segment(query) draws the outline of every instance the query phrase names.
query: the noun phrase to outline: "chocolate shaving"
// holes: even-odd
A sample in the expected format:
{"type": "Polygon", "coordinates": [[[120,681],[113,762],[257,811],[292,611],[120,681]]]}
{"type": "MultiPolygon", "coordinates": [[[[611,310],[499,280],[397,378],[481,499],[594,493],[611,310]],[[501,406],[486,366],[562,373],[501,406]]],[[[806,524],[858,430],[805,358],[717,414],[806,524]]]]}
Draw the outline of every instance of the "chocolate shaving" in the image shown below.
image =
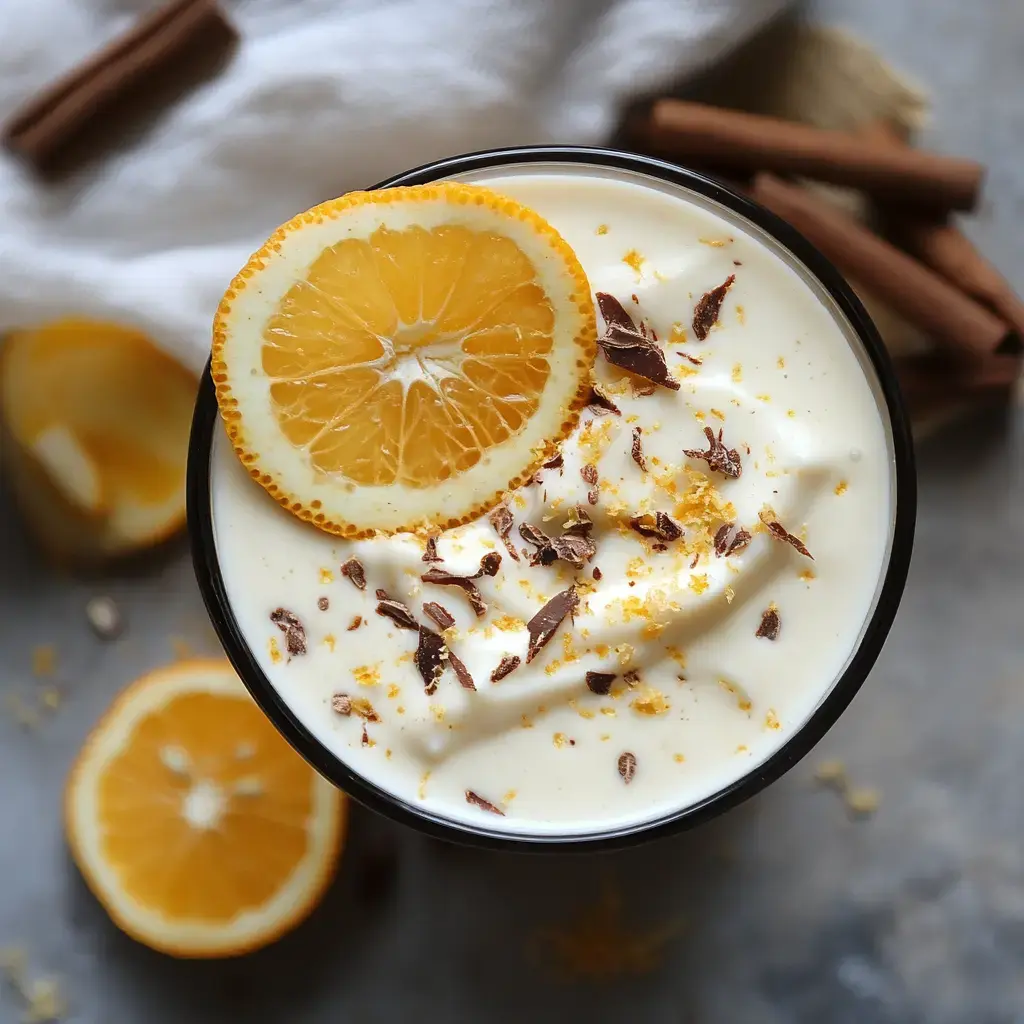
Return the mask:
{"type": "Polygon", "coordinates": [[[487,552],[481,559],[479,572],[474,578],[478,576],[483,576],[494,577],[497,573],[499,569],[501,561],[501,555],[497,552],[487,552]]]}
{"type": "Polygon", "coordinates": [[[583,568],[585,562],[592,558],[596,552],[596,545],[587,535],[567,534],[557,538],[551,538],[538,528],[528,523],[524,523],[519,526],[519,531],[524,540],[533,545],[536,549],[530,559],[530,565],[549,565],[558,560],[564,561],[578,569],[583,568]]]}
{"type": "Polygon", "coordinates": [[[607,695],[610,691],[611,685],[616,678],[616,674],[602,672],[588,671],[585,675],[586,685],[592,692],[598,695],[607,695]]]}
{"type": "Polygon", "coordinates": [[[351,699],[348,695],[341,693],[335,693],[332,697],[331,704],[333,711],[344,716],[350,716],[352,711],[352,703],[351,699]]]}
{"type": "Polygon", "coordinates": [[[692,364],[698,366],[703,365],[703,360],[693,356],[683,351],[677,351],[676,354],[688,360],[692,364]]]}
{"type": "Polygon", "coordinates": [[[471,576],[458,576],[439,568],[432,568],[420,577],[423,582],[446,586],[458,586],[465,592],[476,615],[481,618],[487,611],[487,605],[473,581],[484,576],[494,577],[500,565],[501,555],[496,552],[490,552],[481,557],[479,570],[471,576]]]}
{"type": "Polygon", "coordinates": [[[512,655],[504,655],[498,665],[492,672],[490,678],[492,682],[497,682],[503,679],[513,672],[521,664],[521,660],[518,656],[512,655]]]}
{"type": "Polygon", "coordinates": [[[714,539],[714,545],[715,555],[728,557],[745,549],[752,540],[752,535],[744,528],[738,528],[732,523],[725,523],[717,530],[714,539]]]}
{"type": "Polygon", "coordinates": [[[736,449],[727,448],[722,441],[723,430],[719,429],[717,439],[711,427],[705,426],[704,432],[710,448],[705,452],[694,449],[684,450],[684,454],[688,457],[706,461],[710,470],[720,472],[732,478],[740,478],[742,471],[740,456],[736,449]]]}
{"type": "Polygon", "coordinates": [[[691,569],[695,568],[698,563],[699,559],[699,551],[694,552],[693,558],[689,564],[689,568],[691,569]]]}
{"type": "Polygon", "coordinates": [[[455,625],[456,620],[445,607],[436,602],[426,602],[423,606],[424,613],[430,617],[438,626],[442,630],[448,629],[455,625]]]}
{"type": "Polygon", "coordinates": [[[526,664],[530,663],[553,636],[566,616],[574,613],[579,601],[574,587],[571,586],[553,597],[535,614],[527,624],[529,640],[526,664]]]}
{"type": "Polygon", "coordinates": [[[386,597],[379,602],[375,609],[378,614],[390,619],[397,625],[402,628],[415,631],[419,629],[419,624],[411,612],[403,603],[386,597]]]}
{"type": "Polygon", "coordinates": [[[366,590],[366,581],[364,567],[357,559],[353,557],[346,561],[341,567],[342,574],[349,579],[359,590],[366,590]]]}
{"type": "Polygon", "coordinates": [[[777,640],[780,630],[780,618],[777,609],[774,605],[770,605],[768,609],[763,613],[761,621],[756,631],[755,636],[759,638],[765,638],[772,641],[777,640]]]}
{"type": "Polygon", "coordinates": [[[587,483],[595,486],[598,482],[598,474],[596,466],[590,462],[581,467],[580,472],[582,479],[587,483]]]}
{"type": "Polygon", "coordinates": [[[643,472],[647,472],[648,469],[643,451],[642,442],[642,431],[640,427],[634,426],[632,434],[631,456],[643,472]]]}
{"type": "Polygon", "coordinates": [[[653,537],[663,541],[669,542],[677,540],[683,535],[683,530],[673,519],[664,512],[658,511],[630,517],[630,526],[633,530],[645,537],[653,537]]]}
{"type": "Polygon", "coordinates": [[[599,581],[603,578],[603,574],[599,567],[594,567],[592,573],[594,580],[599,581]]]}
{"type": "Polygon", "coordinates": [[[722,284],[703,295],[696,305],[693,313],[692,326],[695,336],[701,341],[706,340],[711,329],[718,321],[722,304],[728,291],[735,279],[735,275],[730,275],[722,284]]]}
{"type": "Polygon", "coordinates": [[[422,557],[422,562],[433,563],[443,561],[443,559],[437,552],[437,538],[432,536],[427,538],[425,551],[422,557]]]}
{"type": "Polygon", "coordinates": [[[596,296],[601,314],[606,323],[606,332],[597,342],[605,357],[612,364],[657,384],[678,391],[681,384],[670,376],[663,351],[647,335],[645,326],[639,329],[619,301],[608,293],[598,292],[596,296]]]}
{"type": "Polygon", "coordinates": [[[636,670],[628,670],[623,676],[623,680],[626,685],[631,688],[635,687],[640,681],[640,673],[636,670]]]}
{"type": "Polygon", "coordinates": [[[443,671],[445,656],[447,649],[444,639],[437,633],[425,627],[419,626],[419,640],[414,656],[414,662],[424,682],[426,695],[432,695],[436,690],[438,682],[443,671]]]}
{"type": "Polygon", "coordinates": [[[599,500],[599,492],[596,488],[592,490],[588,491],[587,497],[589,505],[597,505],[599,500]]]}
{"type": "Polygon", "coordinates": [[[506,505],[500,505],[491,512],[488,518],[492,526],[504,544],[510,556],[517,561],[521,560],[519,554],[510,540],[509,535],[515,519],[506,505]]]}
{"type": "Polygon", "coordinates": [[[814,561],[813,557],[800,539],[788,531],[778,520],[773,510],[766,506],[759,513],[759,518],[775,539],[789,544],[795,548],[800,554],[814,561]]]}
{"type": "Polygon", "coordinates": [[[361,741],[361,746],[370,746],[370,740],[368,732],[366,726],[365,721],[362,726],[361,741]]]}
{"type": "Polygon", "coordinates": [[[318,599],[317,604],[319,610],[323,611],[327,611],[329,608],[329,600],[326,596],[322,596],[318,599]]]}
{"type": "Polygon", "coordinates": [[[589,409],[598,414],[607,412],[621,417],[621,411],[599,385],[595,384],[591,386],[591,391],[586,404],[589,409]]]}
{"type": "MultiPolygon", "coordinates": [[[[339,700],[344,697],[348,702],[349,712],[338,712],[345,714],[354,713],[365,721],[371,723],[378,723],[382,720],[373,707],[369,700],[362,698],[351,698],[344,694],[335,694],[332,700],[332,706],[334,706],[334,702],[339,701],[343,707],[345,702],[339,700]]],[[[334,710],[339,710],[336,706],[334,710]]]]}
{"type": "Polygon", "coordinates": [[[283,608],[278,608],[270,614],[270,619],[285,635],[285,645],[289,655],[303,655],[307,653],[306,636],[303,624],[293,613],[283,608]]]}
{"type": "Polygon", "coordinates": [[[476,687],[472,676],[462,661],[454,653],[449,650],[448,655],[448,663],[453,670],[461,686],[465,689],[476,691],[476,687]]]}
{"type": "Polygon", "coordinates": [[[378,601],[383,601],[390,600],[390,596],[386,590],[382,588],[376,588],[375,595],[378,601]]]}
{"type": "Polygon", "coordinates": [[[466,790],[465,794],[467,803],[474,805],[485,811],[504,817],[504,811],[471,790],[466,790]]]}
{"type": "Polygon", "coordinates": [[[546,462],[542,464],[542,468],[547,469],[561,469],[564,464],[564,459],[562,453],[560,452],[546,462]]]}
{"type": "Polygon", "coordinates": [[[355,615],[350,624],[347,628],[347,631],[353,631],[357,629],[362,625],[363,619],[361,615],[355,615]]]}
{"type": "Polygon", "coordinates": [[[620,755],[617,762],[618,771],[624,782],[627,785],[631,782],[636,772],[637,760],[636,756],[631,752],[626,751],[620,755]]]}

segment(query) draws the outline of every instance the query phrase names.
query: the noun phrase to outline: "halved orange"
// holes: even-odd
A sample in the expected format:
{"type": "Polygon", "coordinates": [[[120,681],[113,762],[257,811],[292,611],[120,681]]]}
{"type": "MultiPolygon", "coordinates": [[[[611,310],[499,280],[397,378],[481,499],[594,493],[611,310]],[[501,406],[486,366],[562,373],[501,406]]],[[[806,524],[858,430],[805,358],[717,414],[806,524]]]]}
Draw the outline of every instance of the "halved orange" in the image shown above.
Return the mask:
{"type": "Polygon", "coordinates": [[[596,346],[596,322],[587,278],[569,245],[535,212],[480,186],[444,183],[349,194],[301,214],[278,230],[232,282],[214,320],[213,377],[230,440],[249,472],[287,509],[329,532],[352,537],[423,527],[446,528],[470,520],[497,504],[505,491],[524,482],[573,428],[586,398],[596,346]]]}
{"type": "Polygon", "coordinates": [[[189,431],[198,381],[193,374],[159,349],[140,331],[117,324],[69,319],[11,333],[3,342],[0,366],[0,403],[3,447],[14,490],[26,522],[43,546],[59,559],[74,562],[99,561],[158,543],[183,525],[185,516],[184,483],[189,431]]]}
{"type": "Polygon", "coordinates": [[[266,945],[301,921],[316,905],[331,878],[340,853],[346,817],[345,797],[310,768],[283,740],[250,697],[228,664],[219,660],[189,660],[153,672],[129,686],[89,737],[72,771],[65,795],[65,821],[71,851],[90,888],[124,931],[149,947],[183,957],[226,957],[266,945]]]}

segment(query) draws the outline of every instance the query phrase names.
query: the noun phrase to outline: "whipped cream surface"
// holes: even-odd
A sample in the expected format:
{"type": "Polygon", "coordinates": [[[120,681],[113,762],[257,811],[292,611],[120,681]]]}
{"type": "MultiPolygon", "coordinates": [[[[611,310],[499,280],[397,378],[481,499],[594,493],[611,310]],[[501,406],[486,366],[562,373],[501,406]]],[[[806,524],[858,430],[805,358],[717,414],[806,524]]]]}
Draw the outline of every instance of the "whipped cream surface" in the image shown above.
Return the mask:
{"type": "Polygon", "coordinates": [[[233,613],[262,670],[296,716],[336,758],[398,799],[446,819],[524,834],[597,833],[658,818],[705,799],[752,771],[798,731],[835,684],[858,645],[887,565],[893,517],[891,448],[887,422],[868,361],[824,291],[756,227],[704,198],[640,175],[584,165],[502,167],[466,177],[533,207],[567,239],[586,270],[593,290],[615,297],[633,322],[649,327],[679,388],[649,385],[598,355],[594,375],[614,409],[588,407],[562,449],[562,460],[507,497],[513,558],[490,516],[437,537],[437,562],[425,562],[426,538],[408,534],[350,542],[320,532],[280,509],[246,474],[218,429],[212,459],[212,503],[218,558],[233,613]],[[473,681],[469,690],[447,661],[432,693],[417,665],[418,633],[377,612],[379,588],[442,638],[473,681]],[[522,523],[551,538],[586,533],[594,548],[570,561],[532,564],[539,547],[521,536],[522,523]],[[573,608],[532,655],[530,620],[571,587],[573,608]],[[472,580],[487,610],[478,615],[464,589],[422,581],[432,567],[469,577],[501,555],[496,573],[472,580]],[[694,329],[717,305],[708,295],[730,280],[704,341],[694,329]],[[710,450],[706,427],[731,455],[707,460],[684,453],[710,450]],[[431,601],[455,619],[445,630],[423,609],[431,601]],[[298,653],[294,635],[278,608],[299,622],[305,653],[298,653]],[[365,590],[340,568],[354,559],[365,576],[365,590]]]}

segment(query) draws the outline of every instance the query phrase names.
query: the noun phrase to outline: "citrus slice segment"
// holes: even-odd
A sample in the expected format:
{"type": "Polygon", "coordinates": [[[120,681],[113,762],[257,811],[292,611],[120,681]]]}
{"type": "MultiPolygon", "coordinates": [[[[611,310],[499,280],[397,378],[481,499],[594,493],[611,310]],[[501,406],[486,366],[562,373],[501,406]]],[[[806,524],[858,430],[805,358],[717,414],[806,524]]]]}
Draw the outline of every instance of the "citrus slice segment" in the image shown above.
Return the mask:
{"type": "Polygon", "coordinates": [[[596,346],[596,320],[587,277],[568,244],[535,212],[478,185],[442,183],[348,194],[298,216],[278,230],[233,281],[215,317],[212,368],[218,399],[232,445],[251,474],[288,510],[326,531],[352,537],[424,527],[444,529],[468,521],[495,506],[505,491],[524,482],[573,428],[586,399],[596,346]]]}
{"type": "Polygon", "coordinates": [[[184,486],[189,432],[198,379],[138,331],[115,324],[70,319],[11,333],[3,342],[0,366],[0,401],[3,442],[15,493],[27,524],[44,546],[60,559],[78,562],[100,560],[156,544],[184,525],[184,486]]]}
{"type": "Polygon", "coordinates": [[[150,947],[184,957],[220,957],[236,955],[263,946],[293,927],[314,908],[331,878],[341,849],[346,817],[345,797],[310,768],[283,740],[250,697],[228,664],[218,660],[189,660],[153,672],[128,687],[89,737],[70,775],[65,798],[65,821],[71,851],[90,888],[122,930],[150,947]]]}

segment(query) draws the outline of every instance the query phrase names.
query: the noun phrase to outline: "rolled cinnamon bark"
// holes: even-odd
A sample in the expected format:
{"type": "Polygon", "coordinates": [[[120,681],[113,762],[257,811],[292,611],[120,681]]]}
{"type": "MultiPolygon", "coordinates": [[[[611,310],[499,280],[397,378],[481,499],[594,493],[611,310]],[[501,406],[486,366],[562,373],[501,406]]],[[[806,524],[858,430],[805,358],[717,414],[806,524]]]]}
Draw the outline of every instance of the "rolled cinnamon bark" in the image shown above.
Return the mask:
{"type": "MultiPolygon", "coordinates": [[[[1018,336],[1024,336],[1024,303],[1009,283],[951,220],[928,219],[887,208],[884,212],[886,230],[895,241],[918,259],[962,290],[990,308],[1013,327],[1018,336]]],[[[897,146],[906,145],[907,141],[888,122],[875,122],[860,131],[863,136],[882,143],[897,146]]]]}
{"type": "Polygon", "coordinates": [[[950,209],[970,210],[976,205],[985,169],[979,163],[863,138],[844,132],[826,131],[793,122],[673,99],[659,99],[645,116],[633,117],[627,130],[635,144],[692,162],[756,172],[767,171],[798,174],[826,182],[858,188],[877,197],[942,211],[950,209]]]}
{"type": "Polygon", "coordinates": [[[64,149],[100,124],[106,116],[130,98],[134,100],[165,75],[185,67],[199,55],[226,51],[237,42],[237,33],[215,0],[172,0],[145,17],[127,32],[39,93],[11,116],[1,132],[4,144],[38,170],[45,170],[64,149]]]}
{"type": "Polygon", "coordinates": [[[964,363],[941,355],[930,354],[900,357],[894,361],[903,394],[912,415],[925,416],[964,402],[1006,402],[1020,375],[1021,360],[1005,356],[993,355],[964,363]]]}
{"type": "Polygon", "coordinates": [[[910,321],[923,329],[949,350],[981,357],[1007,348],[1020,340],[1006,323],[913,258],[874,234],[855,220],[801,188],[784,182],[769,174],[758,174],[749,192],[753,198],[790,223],[839,268],[910,321]]]}

